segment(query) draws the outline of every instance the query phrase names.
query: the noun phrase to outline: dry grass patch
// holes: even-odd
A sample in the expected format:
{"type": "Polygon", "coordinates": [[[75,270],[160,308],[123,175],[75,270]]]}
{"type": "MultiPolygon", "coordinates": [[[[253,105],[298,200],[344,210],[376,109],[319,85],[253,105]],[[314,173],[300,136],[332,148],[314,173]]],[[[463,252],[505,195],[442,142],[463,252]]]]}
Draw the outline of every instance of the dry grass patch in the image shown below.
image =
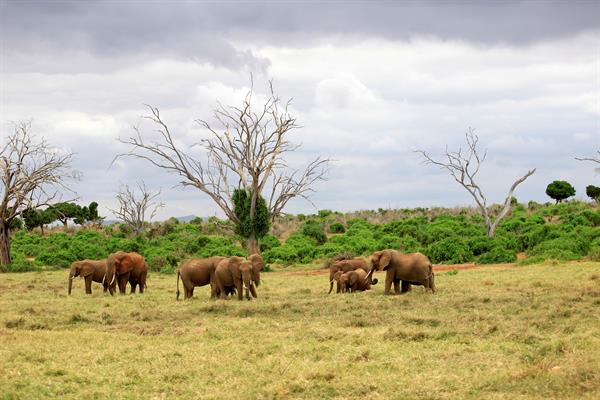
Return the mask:
{"type": "Polygon", "coordinates": [[[300,398],[351,399],[425,398],[434,399],[480,398],[495,399],[591,399],[600,397],[600,329],[598,325],[600,298],[600,262],[519,267],[463,270],[456,273],[439,273],[435,280],[440,292],[433,296],[418,288],[403,296],[383,296],[381,284],[369,292],[344,295],[328,294],[327,276],[284,272],[265,273],[257,301],[210,301],[208,288],[199,289],[192,300],[175,302],[175,276],[150,275],[147,294],[109,297],[96,285],[91,296],[84,295],[83,282],[77,281],[73,296],[66,297],[66,271],[0,275],[0,398],[136,398],[219,399],[233,397],[244,399],[295,399],[300,398]]]}

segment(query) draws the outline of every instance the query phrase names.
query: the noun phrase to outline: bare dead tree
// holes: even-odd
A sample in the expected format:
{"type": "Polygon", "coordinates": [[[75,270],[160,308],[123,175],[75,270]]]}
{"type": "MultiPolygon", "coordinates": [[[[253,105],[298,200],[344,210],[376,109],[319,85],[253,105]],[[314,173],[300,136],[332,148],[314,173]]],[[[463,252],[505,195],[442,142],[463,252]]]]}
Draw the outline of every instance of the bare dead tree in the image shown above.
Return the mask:
{"type": "Polygon", "coordinates": [[[467,146],[466,153],[461,148],[456,152],[450,152],[446,146],[444,159],[437,160],[432,158],[427,151],[419,150],[415,151],[424,158],[425,163],[435,165],[447,170],[454,179],[458,183],[467,190],[474,199],[484,219],[488,237],[494,237],[497,226],[503,220],[511,209],[511,201],[513,193],[519,184],[535,173],[536,169],[529,170],[523,177],[516,180],[509,189],[504,205],[499,214],[494,219],[488,209],[487,200],[479,185],[475,180],[478,173],[487,155],[487,150],[481,151],[477,148],[479,140],[473,129],[469,128],[468,132],[465,135],[467,146]]]}
{"type": "MultiPolygon", "coordinates": [[[[289,110],[291,99],[284,103],[274,91],[273,83],[269,81],[269,92],[266,100],[257,108],[254,104],[254,93],[252,85],[240,106],[226,106],[218,102],[213,114],[217,127],[205,120],[195,121],[209,133],[209,138],[200,139],[195,145],[204,148],[206,157],[203,161],[192,157],[186,148],[177,145],[167,125],[161,118],[158,108],[148,106],[151,114],[145,117],[156,124],[158,136],[153,141],[146,141],[138,128],[133,128],[137,134],[121,142],[132,146],[132,151],[116,157],[131,156],[144,159],[156,166],[180,176],[179,185],[195,187],[210,197],[234,224],[240,223],[234,212],[232,195],[235,188],[241,187],[251,193],[250,218],[254,218],[258,199],[261,195],[268,202],[271,219],[281,214],[289,201],[294,198],[309,199],[314,183],[324,179],[330,159],[318,157],[307,165],[304,170],[292,170],[288,164],[285,156],[301,146],[288,141],[288,134],[299,126],[289,110]],[[262,193],[269,193],[271,197],[265,197],[262,193]]],[[[246,240],[249,253],[259,252],[257,238],[252,235],[246,240]]]]}
{"type": "Polygon", "coordinates": [[[132,228],[136,236],[142,233],[145,222],[153,218],[158,210],[165,205],[157,199],[161,194],[160,190],[156,192],[149,191],[144,182],[140,182],[137,187],[139,194],[136,194],[134,190],[127,185],[122,186],[119,190],[116,197],[119,204],[119,210],[110,210],[117,218],[132,228]]]}
{"type": "MultiPolygon", "coordinates": [[[[600,164],[600,150],[598,151],[597,152],[597,156],[587,157],[575,157],[576,160],[581,161],[588,161],[600,164]]],[[[600,173],[600,167],[596,167],[595,170],[600,173]]]]}
{"type": "Polygon", "coordinates": [[[33,209],[48,205],[59,197],[59,190],[71,191],[66,184],[69,179],[79,179],[78,173],[71,168],[72,153],[62,154],[48,144],[43,138],[39,140],[31,133],[31,121],[22,121],[14,124],[14,130],[6,139],[1,148],[0,157],[0,172],[3,190],[0,205],[0,265],[6,265],[11,263],[10,243],[10,224],[24,210],[28,208],[33,209]]]}

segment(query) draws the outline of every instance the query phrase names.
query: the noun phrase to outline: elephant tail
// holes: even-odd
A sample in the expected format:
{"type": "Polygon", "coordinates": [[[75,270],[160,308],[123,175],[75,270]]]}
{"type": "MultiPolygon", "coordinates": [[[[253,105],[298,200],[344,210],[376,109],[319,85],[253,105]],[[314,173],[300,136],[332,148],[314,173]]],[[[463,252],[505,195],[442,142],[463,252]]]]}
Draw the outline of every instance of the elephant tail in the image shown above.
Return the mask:
{"type": "Polygon", "coordinates": [[[177,274],[177,286],[176,299],[178,302],[180,294],[179,285],[180,276],[180,272],[178,269],[177,274]]]}

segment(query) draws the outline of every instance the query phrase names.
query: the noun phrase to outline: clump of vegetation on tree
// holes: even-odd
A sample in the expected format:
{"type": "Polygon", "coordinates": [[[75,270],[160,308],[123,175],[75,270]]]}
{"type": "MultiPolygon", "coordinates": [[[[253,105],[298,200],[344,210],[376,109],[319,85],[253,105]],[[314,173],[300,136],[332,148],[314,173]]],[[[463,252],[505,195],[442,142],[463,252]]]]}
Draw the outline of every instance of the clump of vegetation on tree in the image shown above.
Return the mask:
{"type": "Polygon", "coordinates": [[[560,180],[555,180],[547,186],[545,193],[550,197],[556,201],[556,204],[560,203],[564,200],[575,195],[576,191],[572,185],[566,181],[560,180]]]}

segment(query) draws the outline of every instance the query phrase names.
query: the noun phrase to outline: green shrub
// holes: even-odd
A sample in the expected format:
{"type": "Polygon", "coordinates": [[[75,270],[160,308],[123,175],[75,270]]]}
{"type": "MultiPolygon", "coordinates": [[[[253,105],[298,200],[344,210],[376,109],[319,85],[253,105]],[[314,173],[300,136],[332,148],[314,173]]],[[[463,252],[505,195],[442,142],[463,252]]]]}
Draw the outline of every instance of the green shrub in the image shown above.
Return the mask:
{"type": "Polygon", "coordinates": [[[332,233],[345,233],[346,231],[346,229],[342,223],[337,222],[330,224],[329,231],[332,233]]]}
{"type": "Polygon", "coordinates": [[[2,267],[2,272],[11,272],[15,273],[20,272],[28,272],[36,270],[35,264],[32,262],[26,259],[23,255],[18,253],[16,254],[12,253],[12,260],[11,264],[2,267]]]}
{"type": "Polygon", "coordinates": [[[281,246],[281,243],[275,236],[268,234],[261,238],[260,241],[260,248],[261,252],[269,250],[275,247],[277,247],[281,246]]]}
{"type": "Polygon", "coordinates": [[[499,246],[495,246],[489,251],[482,254],[477,260],[477,261],[482,264],[507,263],[515,262],[517,258],[516,253],[512,250],[499,246]]]}
{"type": "Polygon", "coordinates": [[[463,263],[471,261],[474,259],[473,254],[470,250],[467,243],[458,238],[446,238],[429,245],[427,249],[427,254],[433,263],[444,263],[448,264],[463,263]]]}
{"type": "Polygon", "coordinates": [[[319,246],[327,241],[327,237],[324,231],[323,224],[315,220],[308,220],[301,227],[300,231],[303,235],[314,239],[319,246]]]}

